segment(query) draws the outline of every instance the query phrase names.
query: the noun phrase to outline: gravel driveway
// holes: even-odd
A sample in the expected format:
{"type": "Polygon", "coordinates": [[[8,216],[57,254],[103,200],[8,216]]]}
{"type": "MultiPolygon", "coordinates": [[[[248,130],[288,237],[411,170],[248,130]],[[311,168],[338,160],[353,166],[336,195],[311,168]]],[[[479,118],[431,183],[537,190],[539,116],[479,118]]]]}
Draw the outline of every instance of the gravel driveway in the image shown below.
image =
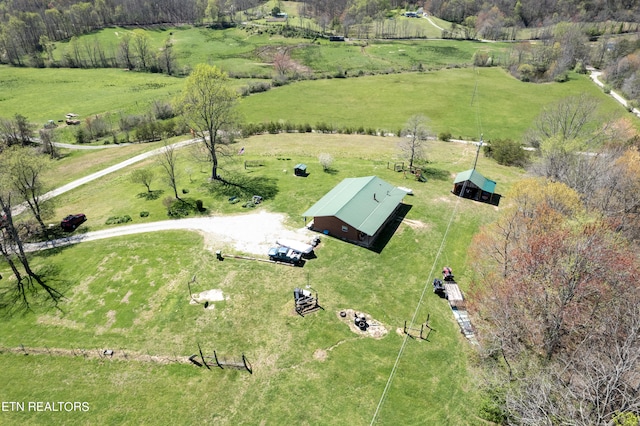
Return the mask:
{"type": "Polygon", "coordinates": [[[294,230],[284,227],[284,214],[261,211],[253,213],[225,216],[202,217],[170,220],[149,223],[120,226],[104,230],[73,234],[65,238],[41,243],[25,244],[25,251],[35,251],[65,246],[82,242],[133,234],[171,230],[190,230],[200,232],[205,236],[205,248],[213,250],[234,251],[247,254],[266,255],[270,247],[274,246],[277,239],[291,239],[306,242],[312,238],[313,233],[305,228],[294,230]]]}

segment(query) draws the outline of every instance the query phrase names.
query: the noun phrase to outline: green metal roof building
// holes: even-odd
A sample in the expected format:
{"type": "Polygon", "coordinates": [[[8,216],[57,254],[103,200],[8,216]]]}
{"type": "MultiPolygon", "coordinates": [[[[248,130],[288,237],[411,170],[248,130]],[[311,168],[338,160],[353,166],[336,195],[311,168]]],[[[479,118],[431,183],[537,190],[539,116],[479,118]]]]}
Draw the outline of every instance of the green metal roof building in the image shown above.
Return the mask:
{"type": "Polygon", "coordinates": [[[304,218],[313,217],[313,222],[310,226],[311,229],[365,246],[370,247],[381,230],[394,216],[407,192],[396,187],[375,176],[351,178],[345,179],[324,196],[303,214],[304,218]]]}
{"type": "Polygon", "coordinates": [[[469,170],[458,173],[454,181],[454,187],[452,191],[455,195],[466,198],[495,205],[498,206],[501,196],[502,195],[495,193],[496,186],[496,182],[486,178],[474,169],[469,170]]]}

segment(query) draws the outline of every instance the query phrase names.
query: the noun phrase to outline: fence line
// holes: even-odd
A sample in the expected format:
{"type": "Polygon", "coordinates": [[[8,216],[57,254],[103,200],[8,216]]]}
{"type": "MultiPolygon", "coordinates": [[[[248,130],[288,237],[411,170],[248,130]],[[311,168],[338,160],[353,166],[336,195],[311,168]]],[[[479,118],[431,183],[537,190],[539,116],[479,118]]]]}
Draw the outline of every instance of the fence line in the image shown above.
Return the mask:
{"type": "Polygon", "coordinates": [[[149,362],[160,364],[190,364],[189,357],[185,356],[177,356],[174,351],[173,355],[153,355],[148,352],[138,352],[125,350],[123,347],[117,350],[98,348],[72,348],[68,349],[64,348],[36,347],[27,347],[22,344],[18,347],[0,347],[0,354],[5,353],[9,353],[27,355],[44,355],[52,357],[81,357],[85,359],[101,359],[126,361],[149,362]]]}

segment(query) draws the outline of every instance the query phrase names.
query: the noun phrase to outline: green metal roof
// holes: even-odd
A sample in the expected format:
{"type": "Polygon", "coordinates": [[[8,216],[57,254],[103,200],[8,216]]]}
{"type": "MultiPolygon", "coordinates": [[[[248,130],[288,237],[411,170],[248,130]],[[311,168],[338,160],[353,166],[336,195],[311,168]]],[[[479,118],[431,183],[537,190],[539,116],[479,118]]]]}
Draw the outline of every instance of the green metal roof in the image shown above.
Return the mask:
{"type": "Polygon", "coordinates": [[[352,178],[345,179],[324,196],[302,215],[306,217],[315,217],[334,216],[351,226],[368,235],[374,235],[402,201],[407,192],[397,188],[375,176],[352,178]]]}
{"type": "Polygon", "coordinates": [[[495,192],[496,182],[486,178],[479,173],[474,169],[469,170],[458,173],[454,181],[454,185],[455,184],[466,181],[470,181],[482,190],[486,192],[493,193],[495,192]]]}

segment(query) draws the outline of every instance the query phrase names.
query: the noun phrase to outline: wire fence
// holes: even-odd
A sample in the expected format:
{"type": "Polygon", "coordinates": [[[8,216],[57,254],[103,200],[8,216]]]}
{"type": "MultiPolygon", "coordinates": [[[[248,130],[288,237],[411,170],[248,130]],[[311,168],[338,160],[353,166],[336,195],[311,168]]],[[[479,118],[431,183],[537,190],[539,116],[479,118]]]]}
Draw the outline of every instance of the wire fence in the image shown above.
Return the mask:
{"type": "Polygon", "coordinates": [[[227,369],[245,370],[252,374],[253,369],[243,352],[239,359],[221,356],[214,350],[211,356],[204,355],[198,343],[198,355],[183,356],[175,354],[169,355],[162,355],[130,350],[123,348],[116,349],[94,348],[58,348],[27,346],[21,344],[16,347],[0,347],[0,354],[8,353],[22,355],[32,355],[56,357],[70,357],[97,360],[143,362],[165,365],[172,364],[189,364],[201,367],[216,367],[223,370],[227,369]]]}

